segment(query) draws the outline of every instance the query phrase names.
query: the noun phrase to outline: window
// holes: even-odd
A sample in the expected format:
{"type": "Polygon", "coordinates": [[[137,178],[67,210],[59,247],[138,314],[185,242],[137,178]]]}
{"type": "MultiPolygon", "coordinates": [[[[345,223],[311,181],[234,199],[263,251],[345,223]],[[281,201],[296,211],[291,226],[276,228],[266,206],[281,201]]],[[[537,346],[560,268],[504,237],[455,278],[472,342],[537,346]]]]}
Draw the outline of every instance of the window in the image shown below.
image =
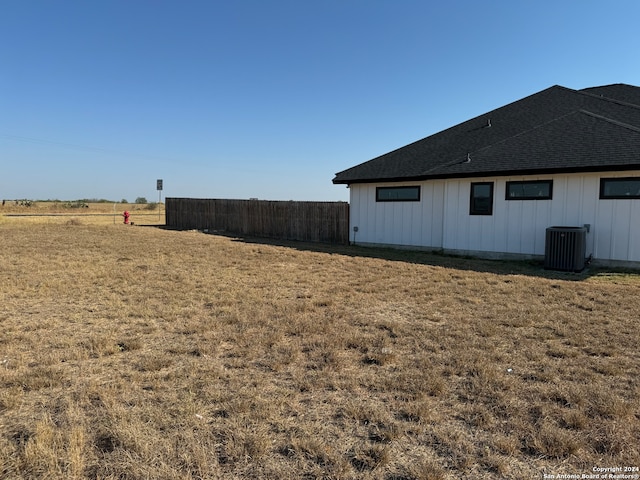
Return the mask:
{"type": "Polygon", "coordinates": [[[493,199],[493,189],[494,185],[493,182],[480,182],[478,183],[471,183],[470,208],[470,215],[492,215],[493,199]]]}
{"type": "Polygon", "coordinates": [[[516,181],[506,182],[506,200],[547,200],[552,198],[552,180],[540,180],[538,181],[516,181]]]}
{"type": "Polygon", "coordinates": [[[600,178],[600,199],[640,199],[640,177],[628,177],[624,178],[600,178]]]}
{"type": "Polygon", "coordinates": [[[420,201],[420,186],[404,186],[402,187],[376,187],[376,202],[382,202],[407,201],[420,201]]]}

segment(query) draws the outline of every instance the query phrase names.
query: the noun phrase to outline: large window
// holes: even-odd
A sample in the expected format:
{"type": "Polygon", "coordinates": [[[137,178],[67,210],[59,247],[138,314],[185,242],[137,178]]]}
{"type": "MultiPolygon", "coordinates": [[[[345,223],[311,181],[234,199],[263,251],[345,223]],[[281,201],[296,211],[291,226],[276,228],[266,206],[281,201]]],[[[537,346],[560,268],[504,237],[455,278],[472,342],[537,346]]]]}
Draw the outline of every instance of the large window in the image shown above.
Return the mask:
{"type": "Polygon", "coordinates": [[[536,181],[510,181],[506,182],[506,200],[546,200],[552,198],[552,180],[538,180],[536,181]]]}
{"type": "Polygon", "coordinates": [[[640,177],[626,177],[622,178],[600,178],[600,199],[640,199],[640,177]]]}
{"type": "Polygon", "coordinates": [[[477,183],[471,183],[470,208],[470,215],[492,215],[493,201],[493,190],[494,186],[493,182],[479,182],[477,183]]]}
{"type": "Polygon", "coordinates": [[[420,201],[420,186],[403,186],[401,187],[376,187],[376,202],[382,202],[407,201],[420,201]]]}

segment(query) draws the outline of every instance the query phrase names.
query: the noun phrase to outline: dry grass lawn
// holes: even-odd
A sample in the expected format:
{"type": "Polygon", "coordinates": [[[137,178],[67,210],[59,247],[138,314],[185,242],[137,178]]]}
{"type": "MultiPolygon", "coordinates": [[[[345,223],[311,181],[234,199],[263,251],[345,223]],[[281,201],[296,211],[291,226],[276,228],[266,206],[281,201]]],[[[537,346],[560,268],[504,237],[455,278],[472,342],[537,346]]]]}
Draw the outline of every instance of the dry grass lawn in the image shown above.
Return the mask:
{"type": "Polygon", "coordinates": [[[114,224],[111,217],[0,218],[0,477],[10,479],[169,479],[300,478],[409,480],[414,479],[542,478],[546,474],[592,474],[594,467],[640,467],[640,355],[639,348],[640,276],[592,271],[581,275],[546,272],[534,265],[449,258],[430,254],[290,243],[253,242],[199,233],[114,224]]]}

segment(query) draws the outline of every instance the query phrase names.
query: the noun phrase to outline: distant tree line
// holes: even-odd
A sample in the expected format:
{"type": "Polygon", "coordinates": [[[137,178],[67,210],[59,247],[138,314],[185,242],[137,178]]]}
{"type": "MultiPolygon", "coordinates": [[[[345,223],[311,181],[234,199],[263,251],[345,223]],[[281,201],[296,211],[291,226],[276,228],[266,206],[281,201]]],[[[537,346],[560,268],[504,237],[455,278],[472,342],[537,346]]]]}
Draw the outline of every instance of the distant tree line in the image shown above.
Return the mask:
{"type": "MultiPolygon", "coordinates": [[[[8,202],[12,202],[17,206],[31,207],[36,203],[54,203],[61,204],[66,208],[88,208],[89,204],[94,203],[104,204],[105,203],[118,203],[112,200],[107,199],[87,198],[68,201],[62,201],[58,199],[38,200],[25,199],[11,200],[2,199],[2,207],[8,202]]],[[[157,208],[158,204],[157,202],[148,202],[145,197],[137,197],[134,204],[141,205],[146,205],[146,209],[151,210],[157,208]]],[[[129,203],[124,197],[119,203],[126,204],[129,203]]]]}

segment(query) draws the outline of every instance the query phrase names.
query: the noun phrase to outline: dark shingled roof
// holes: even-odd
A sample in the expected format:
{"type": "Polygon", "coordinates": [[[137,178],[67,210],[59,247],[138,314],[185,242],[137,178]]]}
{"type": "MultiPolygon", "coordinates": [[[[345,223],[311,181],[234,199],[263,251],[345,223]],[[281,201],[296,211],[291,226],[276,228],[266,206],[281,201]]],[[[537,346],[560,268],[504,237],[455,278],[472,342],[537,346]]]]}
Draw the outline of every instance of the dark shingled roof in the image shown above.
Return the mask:
{"type": "Polygon", "coordinates": [[[336,174],[333,183],[342,184],[488,176],[623,170],[640,169],[640,87],[617,84],[578,90],[555,86],[482,115],[336,174]]]}

